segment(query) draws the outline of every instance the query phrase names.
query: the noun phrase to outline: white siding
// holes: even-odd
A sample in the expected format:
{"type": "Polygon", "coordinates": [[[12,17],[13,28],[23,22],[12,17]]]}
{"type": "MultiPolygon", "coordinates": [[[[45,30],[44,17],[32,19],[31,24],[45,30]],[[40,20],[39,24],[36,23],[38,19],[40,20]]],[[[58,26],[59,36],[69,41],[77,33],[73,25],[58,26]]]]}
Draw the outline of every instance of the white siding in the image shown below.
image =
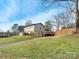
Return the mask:
{"type": "Polygon", "coordinates": [[[36,34],[33,35],[37,36],[41,36],[45,35],[45,33],[44,26],[41,24],[37,24],[35,25],[29,26],[24,28],[24,32],[27,33],[31,32],[36,34]]]}
{"type": "Polygon", "coordinates": [[[38,25],[35,25],[35,29],[36,35],[40,36],[44,36],[45,34],[44,26],[40,24],[36,24],[38,25]]]}
{"type": "Polygon", "coordinates": [[[32,32],[34,32],[34,26],[28,26],[30,27],[25,27],[24,30],[25,33],[32,32]]]}
{"type": "Polygon", "coordinates": [[[38,25],[35,25],[35,32],[44,32],[45,30],[44,31],[44,26],[40,24],[36,24],[38,25]]]}

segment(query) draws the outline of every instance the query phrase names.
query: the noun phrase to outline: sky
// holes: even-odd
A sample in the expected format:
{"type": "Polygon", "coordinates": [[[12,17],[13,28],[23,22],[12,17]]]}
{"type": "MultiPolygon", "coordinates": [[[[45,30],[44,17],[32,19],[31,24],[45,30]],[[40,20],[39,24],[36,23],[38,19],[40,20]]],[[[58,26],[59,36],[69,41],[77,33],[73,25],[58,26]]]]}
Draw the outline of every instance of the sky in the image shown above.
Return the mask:
{"type": "Polygon", "coordinates": [[[16,24],[23,25],[24,25],[27,20],[31,20],[33,23],[43,23],[48,20],[53,18],[52,17],[52,16],[57,14],[58,13],[62,12],[61,8],[59,7],[55,4],[51,5],[50,3],[43,3],[42,0],[0,0],[0,28],[2,31],[6,31],[11,29],[12,25],[18,23],[16,24]]]}

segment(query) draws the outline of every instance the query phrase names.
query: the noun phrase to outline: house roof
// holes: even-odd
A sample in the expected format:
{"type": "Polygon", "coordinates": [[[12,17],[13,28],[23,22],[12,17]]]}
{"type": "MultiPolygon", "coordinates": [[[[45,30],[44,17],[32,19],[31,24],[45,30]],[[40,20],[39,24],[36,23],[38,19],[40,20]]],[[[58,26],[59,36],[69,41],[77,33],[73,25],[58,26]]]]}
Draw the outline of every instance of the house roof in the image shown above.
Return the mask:
{"type": "Polygon", "coordinates": [[[45,27],[42,23],[35,23],[37,24],[33,24],[26,26],[22,26],[25,27],[34,26],[40,24],[45,27]]]}

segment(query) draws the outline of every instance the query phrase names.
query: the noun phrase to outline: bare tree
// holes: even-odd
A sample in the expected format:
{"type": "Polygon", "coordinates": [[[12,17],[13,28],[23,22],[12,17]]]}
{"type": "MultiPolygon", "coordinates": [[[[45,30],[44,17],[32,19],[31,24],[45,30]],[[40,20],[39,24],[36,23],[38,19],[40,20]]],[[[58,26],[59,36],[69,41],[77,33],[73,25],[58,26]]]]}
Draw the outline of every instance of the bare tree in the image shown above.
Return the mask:
{"type": "Polygon", "coordinates": [[[58,15],[56,16],[54,16],[54,20],[52,20],[52,27],[55,27],[57,29],[55,30],[60,30],[60,26],[62,25],[61,21],[62,21],[60,16],[58,15]]]}
{"type": "MultiPolygon", "coordinates": [[[[69,8],[70,4],[68,7],[66,7],[62,13],[58,14],[55,16],[54,17],[55,20],[52,21],[54,27],[55,26],[57,29],[58,31],[62,25],[63,28],[67,28],[72,27],[71,24],[74,24],[74,19],[72,9],[69,8]]],[[[74,26],[73,25],[73,27],[74,27],[74,26]]]]}
{"type": "Polygon", "coordinates": [[[50,31],[51,31],[52,25],[50,20],[49,20],[45,22],[45,30],[50,31]]]}
{"type": "Polygon", "coordinates": [[[18,34],[19,30],[18,32],[19,25],[18,24],[14,24],[12,27],[13,32],[16,34],[18,34]]]}
{"type": "MultiPolygon", "coordinates": [[[[75,10],[76,22],[76,31],[78,34],[79,30],[79,24],[78,11],[78,0],[42,0],[46,2],[55,3],[61,1],[71,1],[75,3],[75,9],[73,10],[75,10]]],[[[71,7],[72,7],[72,6],[71,5],[71,7]]]]}
{"type": "Polygon", "coordinates": [[[31,20],[27,20],[25,24],[27,26],[31,25],[32,23],[32,21],[31,20]]]}

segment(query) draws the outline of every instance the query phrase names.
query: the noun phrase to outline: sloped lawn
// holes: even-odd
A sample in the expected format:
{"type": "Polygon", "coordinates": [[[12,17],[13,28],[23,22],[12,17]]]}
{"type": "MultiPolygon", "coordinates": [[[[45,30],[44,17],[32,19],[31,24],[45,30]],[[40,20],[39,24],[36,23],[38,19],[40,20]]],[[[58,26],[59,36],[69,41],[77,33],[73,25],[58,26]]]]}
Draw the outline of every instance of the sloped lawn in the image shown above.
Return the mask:
{"type": "Polygon", "coordinates": [[[66,36],[58,38],[56,37],[44,37],[31,40],[29,40],[25,42],[20,45],[14,45],[6,47],[0,49],[0,59],[79,59],[79,36],[77,35],[69,35],[71,36],[66,36]]]}
{"type": "Polygon", "coordinates": [[[21,41],[32,39],[34,37],[28,36],[15,36],[11,37],[5,38],[0,38],[0,44],[4,44],[9,43],[21,41]]]}

